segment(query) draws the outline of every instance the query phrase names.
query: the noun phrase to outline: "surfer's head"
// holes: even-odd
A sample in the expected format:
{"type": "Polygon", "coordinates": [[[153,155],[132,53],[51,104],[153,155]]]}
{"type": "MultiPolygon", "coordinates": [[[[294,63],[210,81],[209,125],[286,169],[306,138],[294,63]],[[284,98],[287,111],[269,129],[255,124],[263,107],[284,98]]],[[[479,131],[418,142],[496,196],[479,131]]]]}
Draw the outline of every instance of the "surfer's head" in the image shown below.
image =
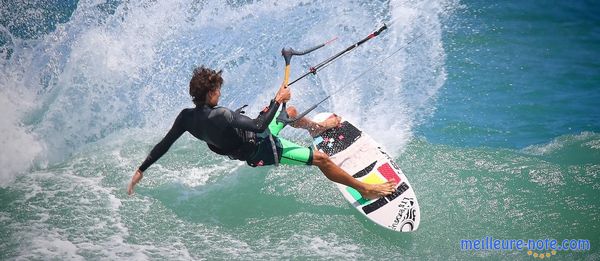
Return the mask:
{"type": "Polygon", "coordinates": [[[193,101],[196,106],[200,106],[205,104],[211,106],[216,106],[218,102],[220,95],[220,89],[223,82],[221,75],[222,71],[217,71],[201,66],[194,69],[192,78],[191,78],[189,86],[189,93],[192,97],[193,101]]]}

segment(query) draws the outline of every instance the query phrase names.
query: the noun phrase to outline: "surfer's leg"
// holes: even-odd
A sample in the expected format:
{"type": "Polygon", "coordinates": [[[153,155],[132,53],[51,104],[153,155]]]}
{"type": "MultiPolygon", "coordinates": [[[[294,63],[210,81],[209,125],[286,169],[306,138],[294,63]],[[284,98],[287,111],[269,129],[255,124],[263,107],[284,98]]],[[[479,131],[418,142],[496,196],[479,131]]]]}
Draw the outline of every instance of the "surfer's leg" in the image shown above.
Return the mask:
{"type": "MultiPolygon", "coordinates": [[[[340,124],[341,118],[334,113],[335,117],[331,117],[322,122],[317,123],[306,117],[304,117],[289,125],[295,128],[299,128],[306,129],[310,134],[313,137],[326,130],[337,126],[340,124]]],[[[294,118],[299,114],[294,106],[290,106],[286,110],[290,118],[294,118]]]]}
{"type": "Polygon", "coordinates": [[[282,150],[280,161],[281,164],[292,165],[311,165],[313,161],[313,151],[311,147],[307,147],[299,145],[295,143],[280,137],[277,137],[281,144],[282,150]]]}
{"type": "Polygon", "coordinates": [[[334,182],[339,183],[354,188],[366,199],[372,199],[388,195],[394,191],[395,185],[392,181],[380,184],[368,184],[358,180],[353,177],[330,160],[328,155],[319,151],[314,151],[312,164],[317,166],[328,179],[334,182]]]}

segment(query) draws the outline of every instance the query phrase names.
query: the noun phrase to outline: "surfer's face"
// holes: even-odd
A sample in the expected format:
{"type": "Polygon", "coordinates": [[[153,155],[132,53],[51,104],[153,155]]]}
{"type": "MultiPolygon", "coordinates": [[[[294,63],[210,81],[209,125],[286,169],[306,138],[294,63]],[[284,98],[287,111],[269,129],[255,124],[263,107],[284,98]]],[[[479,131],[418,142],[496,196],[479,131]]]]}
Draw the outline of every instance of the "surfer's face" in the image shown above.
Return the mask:
{"type": "Polygon", "coordinates": [[[212,107],[213,107],[219,104],[218,103],[221,93],[220,90],[221,89],[220,87],[213,91],[210,91],[208,95],[206,104],[212,107]]]}

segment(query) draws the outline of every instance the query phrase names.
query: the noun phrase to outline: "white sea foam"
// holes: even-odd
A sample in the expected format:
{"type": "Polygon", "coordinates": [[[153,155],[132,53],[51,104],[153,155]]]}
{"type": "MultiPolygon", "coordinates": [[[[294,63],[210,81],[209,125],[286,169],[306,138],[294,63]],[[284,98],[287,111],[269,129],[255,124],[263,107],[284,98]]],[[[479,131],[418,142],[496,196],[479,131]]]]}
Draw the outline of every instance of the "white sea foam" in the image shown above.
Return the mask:
{"type": "Polygon", "coordinates": [[[280,257],[288,258],[300,256],[308,256],[316,258],[325,258],[342,259],[346,260],[351,259],[359,259],[362,255],[360,246],[350,243],[346,243],[341,240],[334,234],[325,235],[325,238],[309,235],[295,234],[290,237],[277,243],[276,252],[282,253],[280,257]]]}
{"type": "MultiPolygon", "coordinates": [[[[29,93],[23,92],[11,95],[12,90],[0,88],[0,112],[2,112],[2,117],[0,117],[0,147],[3,147],[0,151],[0,187],[4,187],[13,181],[17,174],[27,171],[36,158],[43,149],[43,143],[41,143],[35,134],[30,131],[28,127],[24,125],[21,119],[24,113],[23,111],[32,106],[31,104],[23,104],[21,101],[29,99],[29,93]]],[[[0,72],[0,85],[14,85],[14,88],[20,88],[19,84],[15,83],[7,83],[7,79],[0,72]]]]}
{"type": "Polygon", "coordinates": [[[28,253],[24,253],[21,257],[26,258],[31,258],[44,257],[50,259],[56,258],[66,260],[85,260],[85,258],[77,254],[78,249],[76,245],[71,242],[67,240],[59,239],[64,237],[55,232],[53,232],[34,238],[31,242],[30,248],[32,251],[28,253]]]}

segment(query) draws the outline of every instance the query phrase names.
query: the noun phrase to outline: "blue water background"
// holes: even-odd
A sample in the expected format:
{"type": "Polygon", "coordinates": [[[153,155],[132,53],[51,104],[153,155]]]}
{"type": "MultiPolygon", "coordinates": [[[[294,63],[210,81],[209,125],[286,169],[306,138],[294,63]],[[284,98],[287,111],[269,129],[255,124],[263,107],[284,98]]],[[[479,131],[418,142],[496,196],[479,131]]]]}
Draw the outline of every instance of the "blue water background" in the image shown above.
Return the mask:
{"type": "Polygon", "coordinates": [[[448,78],[439,96],[434,117],[419,127],[419,133],[432,142],[462,146],[484,146],[514,148],[523,148],[530,145],[546,143],[556,137],[567,134],[576,134],[586,131],[600,132],[600,15],[600,3],[596,1],[462,1],[466,9],[459,10],[444,34],[444,42],[447,53],[448,78]]]}

